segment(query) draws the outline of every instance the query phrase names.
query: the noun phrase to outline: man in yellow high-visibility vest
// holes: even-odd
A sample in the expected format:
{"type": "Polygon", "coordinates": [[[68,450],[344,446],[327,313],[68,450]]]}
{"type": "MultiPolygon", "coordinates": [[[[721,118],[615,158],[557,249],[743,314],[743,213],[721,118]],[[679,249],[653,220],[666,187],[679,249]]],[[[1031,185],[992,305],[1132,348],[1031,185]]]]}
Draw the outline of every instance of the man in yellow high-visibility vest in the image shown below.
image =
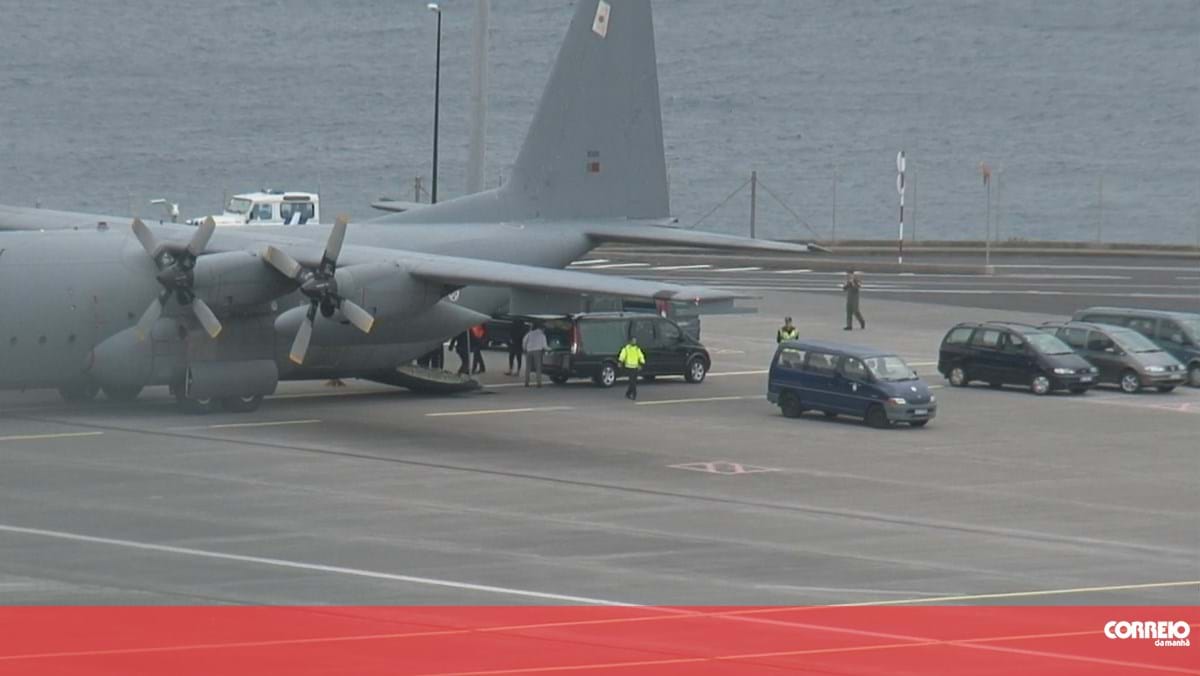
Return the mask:
{"type": "Polygon", "coordinates": [[[629,373],[629,384],[625,395],[627,399],[637,400],[637,381],[640,370],[646,363],[645,355],[638,345],[636,337],[631,337],[628,342],[621,350],[618,356],[618,363],[629,373]]]}

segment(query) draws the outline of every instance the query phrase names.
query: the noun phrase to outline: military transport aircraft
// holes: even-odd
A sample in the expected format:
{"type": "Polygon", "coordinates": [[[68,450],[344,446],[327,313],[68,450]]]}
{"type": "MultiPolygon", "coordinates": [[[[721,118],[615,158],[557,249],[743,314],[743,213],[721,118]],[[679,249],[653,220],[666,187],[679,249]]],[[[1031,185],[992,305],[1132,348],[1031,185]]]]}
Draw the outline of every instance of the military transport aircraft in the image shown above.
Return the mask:
{"type": "Polygon", "coordinates": [[[56,387],[69,400],[89,399],[102,389],[110,399],[131,400],[146,386],[169,385],[183,407],[200,413],[222,406],[231,411],[251,411],[283,380],[359,377],[398,385],[397,369],[508,304],[536,303],[565,294],[591,294],[710,303],[741,297],[736,293],[599,275],[561,269],[602,242],[625,242],[804,253],[817,248],[666,228],[670,220],[651,9],[647,0],[581,0],[508,183],[500,188],[350,226],[343,217],[334,226],[216,229],[211,219],[198,226],[120,222],[116,217],[0,206],[0,318],[0,389],[56,387]]]}

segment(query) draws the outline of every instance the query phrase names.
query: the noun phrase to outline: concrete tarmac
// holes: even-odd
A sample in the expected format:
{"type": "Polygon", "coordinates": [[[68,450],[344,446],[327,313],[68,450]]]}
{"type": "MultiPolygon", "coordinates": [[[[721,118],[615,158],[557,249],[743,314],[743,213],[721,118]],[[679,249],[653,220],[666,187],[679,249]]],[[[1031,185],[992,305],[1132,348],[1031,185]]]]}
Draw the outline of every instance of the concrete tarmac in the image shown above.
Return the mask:
{"type": "MultiPolygon", "coordinates": [[[[704,340],[714,354],[714,373],[699,386],[672,379],[642,386],[638,403],[584,381],[526,389],[504,375],[504,353],[489,352],[484,391],[445,399],[353,381],[336,390],[321,383],[287,384],[255,414],[193,417],[177,413],[163,389],[148,390],[136,404],[65,405],[50,392],[0,393],[0,604],[848,604],[871,603],[1190,604],[1200,602],[1200,489],[1200,389],[1130,395],[1105,387],[1082,396],[938,387],[939,416],[925,429],[875,430],[851,419],[785,419],[763,396],[778,317],[793,315],[805,336],[893,348],[934,385],[944,386],[934,367],[939,339],[955,321],[995,317],[995,311],[864,296],[867,332],[842,332],[842,300],[833,294],[766,290],[759,315],[704,318],[704,340]]],[[[1010,308],[1003,318],[1039,321],[1059,316],[1010,308]]]]}

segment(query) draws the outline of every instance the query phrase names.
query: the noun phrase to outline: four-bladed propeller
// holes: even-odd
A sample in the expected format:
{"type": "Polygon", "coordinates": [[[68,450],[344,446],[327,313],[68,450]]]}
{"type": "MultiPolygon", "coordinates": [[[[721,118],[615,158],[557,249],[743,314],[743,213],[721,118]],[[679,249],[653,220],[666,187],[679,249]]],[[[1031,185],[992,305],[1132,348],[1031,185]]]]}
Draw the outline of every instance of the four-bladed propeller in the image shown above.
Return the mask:
{"type": "Polygon", "coordinates": [[[328,319],[339,309],[344,317],[364,333],[370,333],[374,323],[374,317],[364,309],[339,294],[336,276],[337,262],[345,237],[348,221],[347,217],[341,216],[337,220],[331,232],[319,265],[313,269],[307,268],[283,251],[272,246],[267,246],[262,257],[280,273],[299,284],[299,291],[309,299],[310,305],[305,320],[301,325],[292,345],[290,357],[295,364],[302,364],[310,343],[317,311],[328,319]]]}
{"type": "Polygon", "coordinates": [[[180,306],[190,306],[195,317],[210,337],[216,338],[222,330],[222,325],[210,308],[194,291],[194,269],[197,258],[205,249],[215,230],[215,223],[210,216],[199,227],[187,245],[172,241],[158,242],[147,226],[139,219],[135,218],[132,225],[133,232],[158,269],[156,279],[164,289],[151,303],[136,325],[139,339],[144,339],[163,312],[165,303],[174,295],[180,306]]]}

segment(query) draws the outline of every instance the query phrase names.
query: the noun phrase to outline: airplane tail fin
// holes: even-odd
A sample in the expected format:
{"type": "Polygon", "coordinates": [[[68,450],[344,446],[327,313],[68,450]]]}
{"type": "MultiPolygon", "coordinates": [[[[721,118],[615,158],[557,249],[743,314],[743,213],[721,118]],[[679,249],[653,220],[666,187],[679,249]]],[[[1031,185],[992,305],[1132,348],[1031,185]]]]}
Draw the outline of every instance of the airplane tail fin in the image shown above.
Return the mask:
{"type": "Polygon", "coordinates": [[[431,222],[529,220],[661,219],[670,215],[652,15],[649,0],[580,0],[517,160],[506,183],[500,188],[379,220],[431,222]]]}

